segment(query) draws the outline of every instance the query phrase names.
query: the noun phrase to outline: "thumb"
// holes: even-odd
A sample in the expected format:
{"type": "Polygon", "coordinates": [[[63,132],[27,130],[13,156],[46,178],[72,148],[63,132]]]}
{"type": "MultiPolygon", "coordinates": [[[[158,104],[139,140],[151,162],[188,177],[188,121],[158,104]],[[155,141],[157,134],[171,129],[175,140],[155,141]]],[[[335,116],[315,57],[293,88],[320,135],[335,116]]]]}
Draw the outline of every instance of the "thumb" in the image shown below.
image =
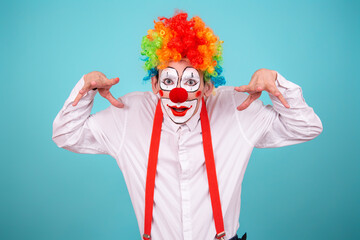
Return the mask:
{"type": "Polygon", "coordinates": [[[121,99],[115,99],[113,95],[109,92],[111,91],[108,91],[108,94],[103,97],[105,98],[114,106],[119,108],[123,108],[124,106],[123,101],[122,103],[121,99]]]}

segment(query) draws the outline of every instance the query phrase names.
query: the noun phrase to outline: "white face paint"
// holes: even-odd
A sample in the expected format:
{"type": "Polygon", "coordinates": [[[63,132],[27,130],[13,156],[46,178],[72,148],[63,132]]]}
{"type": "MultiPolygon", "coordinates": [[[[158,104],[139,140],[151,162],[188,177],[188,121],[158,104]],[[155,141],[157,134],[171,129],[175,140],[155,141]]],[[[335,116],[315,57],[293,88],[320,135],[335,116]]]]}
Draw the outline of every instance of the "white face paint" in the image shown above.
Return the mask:
{"type": "Polygon", "coordinates": [[[165,68],[161,73],[160,78],[159,76],[160,84],[160,88],[165,91],[169,91],[173,89],[177,86],[179,77],[177,72],[176,69],[172,68],[165,68]]]}
{"type": "Polygon", "coordinates": [[[163,92],[162,94],[161,101],[166,112],[172,121],[178,124],[182,124],[188,121],[194,114],[197,109],[199,102],[198,97],[195,97],[195,92],[199,90],[200,86],[201,80],[199,73],[196,69],[188,66],[188,67],[182,69],[181,79],[179,81],[179,74],[176,68],[169,67],[165,68],[161,73],[159,77],[160,88],[163,92]],[[185,89],[189,94],[191,94],[193,99],[188,100],[182,103],[175,103],[171,101],[169,97],[170,91],[176,87],[180,87],[185,89]]]}
{"type": "Polygon", "coordinates": [[[198,90],[200,86],[200,79],[201,81],[199,74],[197,70],[193,68],[186,68],[183,73],[182,76],[180,83],[180,86],[189,92],[193,92],[198,90]]]}
{"type": "Polygon", "coordinates": [[[169,98],[161,98],[162,103],[168,115],[172,120],[174,122],[178,124],[182,124],[188,121],[193,115],[195,111],[196,107],[198,103],[198,99],[189,100],[182,103],[176,104],[172,102],[169,98]]]}

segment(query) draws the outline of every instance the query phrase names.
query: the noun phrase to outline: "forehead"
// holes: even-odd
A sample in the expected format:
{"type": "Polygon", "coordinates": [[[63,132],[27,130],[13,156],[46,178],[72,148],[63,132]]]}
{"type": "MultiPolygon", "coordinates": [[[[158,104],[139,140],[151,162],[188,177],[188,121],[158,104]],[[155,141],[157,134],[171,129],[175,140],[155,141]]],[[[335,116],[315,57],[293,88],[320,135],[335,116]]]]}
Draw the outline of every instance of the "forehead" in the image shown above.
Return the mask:
{"type": "Polygon", "coordinates": [[[168,67],[171,67],[177,69],[183,69],[187,67],[193,67],[190,62],[190,61],[186,59],[182,59],[179,61],[173,61],[169,62],[168,67]]]}
{"type": "MultiPolygon", "coordinates": [[[[182,77],[181,76],[183,72],[186,68],[193,68],[195,69],[188,59],[182,59],[179,61],[170,61],[167,66],[163,69],[159,69],[159,73],[160,75],[162,71],[167,68],[172,68],[176,70],[180,77],[182,77]]],[[[201,78],[202,78],[202,71],[201,71],[198,69],[196,69],[198,72],[201,78]]]]}
{"type": "MultiPolygon", "coordinates": [[[[185,68],[190,67],[194,68],[193,67],[189,60],[187,59],[182,59],[179,61],[170,61],[166,67],[165,66],[164,70],[166,68],[168,67],[176,69],[179,74],[181,74],[185,68]]],[[[163,69],[159,69],[161,70],[159,71],[160,73],[163,69]]]]}

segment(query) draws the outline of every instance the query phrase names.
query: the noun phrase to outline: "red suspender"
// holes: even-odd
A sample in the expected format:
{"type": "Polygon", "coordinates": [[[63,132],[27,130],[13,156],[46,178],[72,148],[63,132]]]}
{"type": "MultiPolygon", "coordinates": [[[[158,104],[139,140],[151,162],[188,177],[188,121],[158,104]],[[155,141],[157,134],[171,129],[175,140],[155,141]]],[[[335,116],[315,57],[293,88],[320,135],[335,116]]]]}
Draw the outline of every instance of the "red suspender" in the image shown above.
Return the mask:
{"type": "Polygon", "coordinates": [[[213,151],[210,127],[208,116],[204,99],[202,97],[202,108],[200,113],[202,133],[204,153],[205,157],[205,161],[209,186],[209,189],[212,207],[214,220],[217,234],[216,237],[218,239],[222,239],[225,235],[224,225],[220,199],[218,187],[217,177],[213,151]]]}
{"type": "Polygon", "coordinates": [[[155,181],[156,169],[158,157],[158,153],[160,141],[162,123],[163,119],[163,115],[161,107],[161,103],[159,99],[156,109],[154,120],[150,146],[146,180],[145,199],[145,211],[144,230],[143,239],[145,240],[150,239],[153,208],[154,194],[155,181]]]}
{"type": "MultiPolygon", "coordinates": [[[[202,133],[204,153],[209,186],[209,189],[214,219],[217,234],[215,235],[216,239],[224,239],[225,233],[219,193],[213,151],[212,146],[210,125],[204,100],[202,98],[202,108],[200,113],[202,133]]],[[[147,173],[145,195],[145,212],[144,229],[143,240],[149,240],[151,237],[151,228],[153,207],[156,167],[157,163],[160,140],[163,115],[161,107],[160,99],[156,108],[151,139],[149,154],[147,173]]]]}

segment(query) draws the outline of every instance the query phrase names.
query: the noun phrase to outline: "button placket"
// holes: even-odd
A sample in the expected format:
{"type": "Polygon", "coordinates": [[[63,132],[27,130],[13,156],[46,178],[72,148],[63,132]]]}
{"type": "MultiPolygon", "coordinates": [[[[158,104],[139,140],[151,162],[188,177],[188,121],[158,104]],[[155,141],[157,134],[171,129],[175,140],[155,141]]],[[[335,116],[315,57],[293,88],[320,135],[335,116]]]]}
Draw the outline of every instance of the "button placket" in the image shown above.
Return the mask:
{"type": "Polygon", "coordinates": [[[186,126],[181,126],[178,131],[179,147],[179,160],[181,167],[180,186],[181,190],[182,206],[183,234],[185,240],[192,240],[191,221],[191,215],[190,196],[189,165],[189,161],[188,154],[185,147],[185,142],[184,135],[186,131],[186,126]]]}

